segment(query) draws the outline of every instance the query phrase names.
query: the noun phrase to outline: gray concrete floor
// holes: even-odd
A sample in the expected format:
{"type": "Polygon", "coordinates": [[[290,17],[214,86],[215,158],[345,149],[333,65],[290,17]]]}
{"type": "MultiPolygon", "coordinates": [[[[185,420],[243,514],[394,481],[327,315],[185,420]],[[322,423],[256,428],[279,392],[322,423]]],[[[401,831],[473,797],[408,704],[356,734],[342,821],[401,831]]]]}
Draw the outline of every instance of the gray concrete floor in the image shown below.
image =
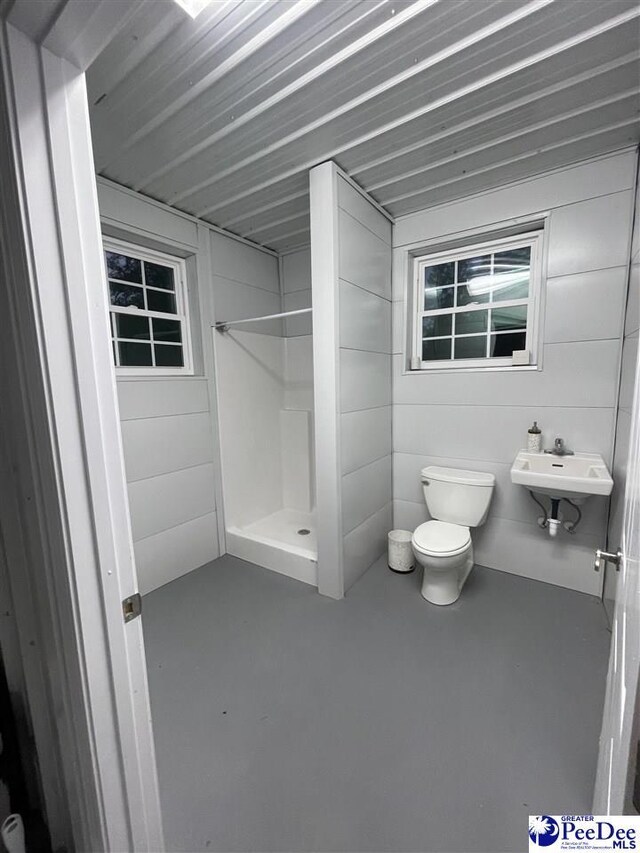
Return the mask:
{"type": "Polygon", "coordinates": [[[342,602],[322,598],[309,586],[226,556],[146,596],[143,616],[167,849],[171,851],[452,851],[526,851],[528,813],[582,813],[590,811],[610,637],[601,603],[590,596],[476,567],[458,603],[442,609],[428,604],[419,596],[419,574],[395,575],[380,561],[356,584],[342,602]]]}

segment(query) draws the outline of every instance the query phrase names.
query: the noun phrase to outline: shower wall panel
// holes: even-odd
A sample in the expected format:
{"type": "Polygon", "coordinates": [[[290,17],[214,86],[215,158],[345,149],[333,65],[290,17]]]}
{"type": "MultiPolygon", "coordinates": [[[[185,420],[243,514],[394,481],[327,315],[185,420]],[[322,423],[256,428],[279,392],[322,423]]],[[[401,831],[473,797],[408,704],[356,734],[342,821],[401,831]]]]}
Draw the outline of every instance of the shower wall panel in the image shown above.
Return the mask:
{"type": "Polygon", "coordinates": [[[385,551],[386,537],[392,523],[391,456],[391,228],[389,219],[331,163],[326,163],[311,170],[311,239],[315,384],[315,411],[319,562],[319,590],[338,599],[385,551]]]}

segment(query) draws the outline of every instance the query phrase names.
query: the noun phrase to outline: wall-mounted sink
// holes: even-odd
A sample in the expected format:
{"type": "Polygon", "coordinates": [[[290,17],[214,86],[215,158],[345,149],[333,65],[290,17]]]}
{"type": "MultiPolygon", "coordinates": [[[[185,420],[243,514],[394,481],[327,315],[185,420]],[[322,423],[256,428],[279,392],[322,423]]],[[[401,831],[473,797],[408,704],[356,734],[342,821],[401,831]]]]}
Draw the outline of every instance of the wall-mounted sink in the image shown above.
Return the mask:
{"type": "Polygon", "coordinates": [[[612,492],[613,481],[603,459],[599,454],[578,452],[570,456],[560,456],[552,454],[534,453],[521,450],[517,455],[511,469],[511,479],[513,483],[522,485],[535,492],[557,498],[568,498],[572,500],[584,499],[592,495],[608,495],[612,492]]]}

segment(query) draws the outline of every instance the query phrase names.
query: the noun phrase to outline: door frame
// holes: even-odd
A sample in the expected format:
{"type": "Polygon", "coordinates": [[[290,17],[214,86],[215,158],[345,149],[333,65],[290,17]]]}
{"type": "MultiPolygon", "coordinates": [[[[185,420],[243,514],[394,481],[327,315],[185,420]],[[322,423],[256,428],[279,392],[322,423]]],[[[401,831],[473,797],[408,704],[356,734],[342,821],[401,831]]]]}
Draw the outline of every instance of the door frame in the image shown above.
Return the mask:
{"type": "Polygon", "coordinates": [[[640,350],[636,359],[627,474],[625,486],[621,554],[616,592],[610,653],[596,776],[593,813],[619,815],[630,813],[635,774],[640,773],[637,763],[637,746],[640,736],[640,615],[639,611],[640,595],[640,350]]]}
{"type": "Polygon", "coordinates": [[[40,5],[19,2],[0,4],[0,141],[10,156],[0,158],[3,192],[0,207],[0,305],[6,310],[0,373],[3,407],[0,498],[0,570],[2,585],[10,590],[14,625],[40,771],[45,810],[54,846],[97,851],[161,851],[164,846],[141,619],[124,623],[122,600],[137,591],[114,372],[112,367],[99,218],[84,70],[138,3],[92,0],[40,5]]]}

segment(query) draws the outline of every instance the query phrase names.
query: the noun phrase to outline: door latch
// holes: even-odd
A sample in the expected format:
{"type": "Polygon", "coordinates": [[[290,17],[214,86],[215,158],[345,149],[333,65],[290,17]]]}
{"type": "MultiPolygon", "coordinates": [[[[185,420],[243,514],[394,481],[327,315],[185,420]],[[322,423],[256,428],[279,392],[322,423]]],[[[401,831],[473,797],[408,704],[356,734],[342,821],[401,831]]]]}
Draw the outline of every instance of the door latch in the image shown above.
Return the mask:
{"type": "Polygon", "coordinates": [[[140,593],[136,593],[123,600],[122,605],[124,618],[124,622],[127,623],[133,620],[141,615],[142,607],[142,601],[140,593]]]}
{"type": "Polygon", "coordinates": [[[600,570],[604,562],[610,562],[616,566],[616,571],[620,571],[620,565],[623,555],[619,547],[615,553],[609,552],[599,549],[597,549],[595,553],[594,568],[595,572],[600,570]]]}

